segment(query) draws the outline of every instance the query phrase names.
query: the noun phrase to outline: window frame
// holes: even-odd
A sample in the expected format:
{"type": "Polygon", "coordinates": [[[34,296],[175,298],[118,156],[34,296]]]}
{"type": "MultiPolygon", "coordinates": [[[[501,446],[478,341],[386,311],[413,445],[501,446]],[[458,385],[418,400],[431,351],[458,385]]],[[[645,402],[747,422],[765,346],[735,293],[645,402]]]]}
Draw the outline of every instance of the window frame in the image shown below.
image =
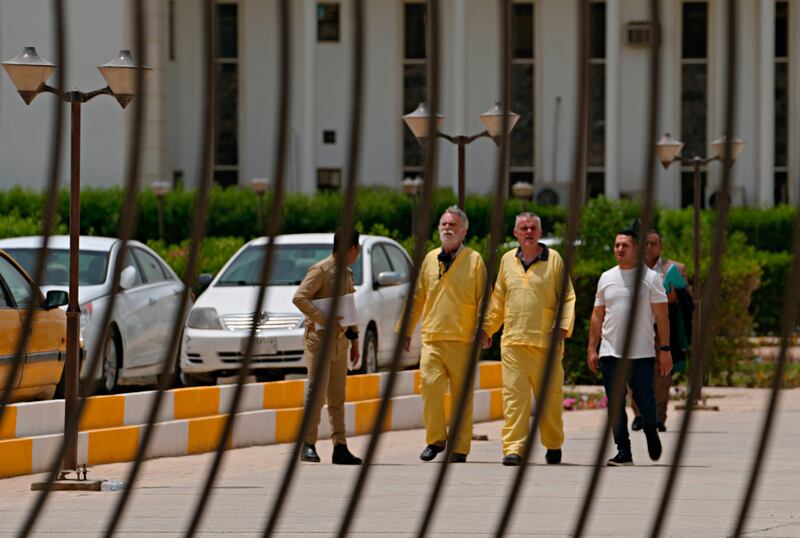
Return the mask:
{"type": "Polygon", "coordinates": [[[330,44],[337,44],[341,42],[342,11],[340,2],[328,0],[329,1],[321,1],[316,3],[316,43],[321,45],[330,44]],[[328,7],[336,7],[336,34],[335,38],[331,38],[321,39],[320,34],[320,26],[323,21],[320,20],[320,8],[325,8],[328,7]]]}
{"type": "Polygon", "coordinates": [[[242,151],[241,136],[241,112],[242,102],[241,71],[243,66],[242,57],[242,30],[241,26],[242,14],[242,3],[238,0],[215,0],[214,5],[216,30],[219,31],[218,14],[219,7],[225,5],[236,5],[236,57],[219,57],[219,42],[214,50],[213,67],[215,74],[215,82],[214,123],[213,148],[212,160],[213,162],[212,175],[214,184],[222,184],[217,178],[217,173],[235,173],[237,182],[230,186],[241,184],[242,151]],[[222,65],[234,65],[236,69],[236,140],[236,165],[219,164],[218,147],[220,117],[218,110],[220,94],[220,81],[219,72],[222,65]]]}
{"type": "Polygon", "coordinates": [[[41,292],[35,284],[22,269],[15,264],[10,258],[0,255],[0,263],[6,262],[10,268],[16,272],[29,287],[31,294],[31,304],[27,306],[21,306],[18,302],[7,282],[5,277],[0,272],[0,287],[5,294],[7,305],[10,301],[10,308],[17,310],[22,310],[41,309],[44,302],[44,298],[41,292]]]}
{"type": "MultiPolygon", "coordinates": [[[[709,0],[681,0],[678,5],[678,18],[680,26],[680,38],[675,41],[678,48],[677,76],[678,124],[678,130],[681,140],[686,143],[683,120],[684,108],[683,94],[684,90],[684,67],[691,65],[702,65],[705,69],[705,79],[704,96],[706,107],[705,124],[703,128],[704,137],[703,144],[706,148],[709,142],[710,110],[708,106],[712,76],[710,65],[710,59],[712,43],[711,28],[712,21],[711,6],[709,0]],[[705,57],[684,57],[684,7],[688,4],[704,4],[706,12],[705,45],[705,57]]],[[[684,196],[683,186],[684,182],[682,178],[684,173],[693,172],[695,168],[691,165],[681,165],[678,170],[681,175],[677,198],[678,206],[682,208],[687,207],[693,204],[683,205],[684,198],[693,198],[693,184],[691,196],[684,196]]],[[[710,176],[708,167],[705,163],[701,168],[701,208],[705,208],[708,204],[708,188],[710,176]]],[[[683,154],[684,157],[690,158],[695,156],[683,154]]]]}
{"type": "Polygon", "coordinates": [[[158,257],[138,246],[133,246],[128,249],[132,251],[132,255],[136,262],[137,267],[141,269],[142,279],[145,284],[158,284],[172,280],[165,271],[158,257]],[[139,259],[140,255],[146,256],[152,258],[155,263],[157,268],[161,275],[161,280],[150,281],[144,268],[144,264],[143,260],[139,259]]]}
{"type": "MultiPolygon", "coordinates": [[[[537,113],[536,103],[538,94],[537,89],[538,70],[536,62],[537,44],[537,34],[536,29],[537,13],[535,0],[514,0],[513,5],[530,5],[532,22],[531,35],[531,57],[515,57],[512,50],[511,67],[512,74],[516,66],[530,66],[532,71],[532,92],[529,98],[531,117],[531,144],[529,148],[531,156],[530,164],[518,165],[513,164],[511,156],[509,155],[508,165],[509,182],[509,195],[512,184],[511,177],[512,173],[519,175],[524,174],[532,178],[530,182],[534,185],[536,177],[537,113]]],[[[510,153],[511,139],[515,135],[516,127],[511,133],[509,140],[509,151],[510,153]]],[[[512,18],[513,16],[513,6],[512,7],[512,18]]]]}
{"type": "Polygon", "coordinates": [[[377,258],[376,251],[380,251],[384,257],[390,271],[393,271],[393,266],[390,258],[384,247],[383,248],[384,243],[380,242],[373,245],[371,249],[370,258],[370,264],[373,282],[377,282],[378,276],[382,271],[376,271],[375,263],[377,258]]]}

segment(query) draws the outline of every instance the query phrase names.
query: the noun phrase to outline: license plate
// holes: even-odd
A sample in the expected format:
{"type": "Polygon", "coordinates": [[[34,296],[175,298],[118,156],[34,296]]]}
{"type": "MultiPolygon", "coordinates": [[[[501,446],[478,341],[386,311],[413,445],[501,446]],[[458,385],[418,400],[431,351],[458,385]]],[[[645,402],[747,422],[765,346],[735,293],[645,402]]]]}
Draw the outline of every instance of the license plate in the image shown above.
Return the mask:
{"type": "MultiPolygon", "coordinates": [[[[253,355],[273,355],[277,353],[277,340],[273,337],[256,337],[254,343],[254,348],[253,355]]],[[[242,343],[243,353],[245,352],[246,338],[242,343]]]]}

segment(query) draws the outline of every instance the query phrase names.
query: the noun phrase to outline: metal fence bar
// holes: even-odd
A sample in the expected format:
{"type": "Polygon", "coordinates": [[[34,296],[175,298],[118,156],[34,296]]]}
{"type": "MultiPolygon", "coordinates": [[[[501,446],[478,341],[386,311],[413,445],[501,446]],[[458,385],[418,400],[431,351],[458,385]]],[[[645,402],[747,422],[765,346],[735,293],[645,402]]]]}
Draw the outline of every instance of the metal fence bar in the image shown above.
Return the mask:
{"type": "Polygon", "coordinates": [[[105,536],[112,536],[121,522],[131,496],[148,449],[152,440],[158,415],[170,375],[170,366],[174,365],[178,369],[177,359],[184,321],[188,309],[191,290],[196,281],[196,273],[202,241],[207,221],[212,180],[213,111],[215,95],[215,74],[213,68],[213,59],[215,43],[214,6],[213,0],[206,0],[203,5],[203,42],[205,58],[203,118],[203,128],[200,139],[200,161],[201,179],[194,208],[189,251],[187,257],[187,265],[182,278],[184,288],[180,294],[179,307],[172,325],[171,339],[163,361],[159,385],[152,403],[147,414],[147,420],[135,459],[125,479],[125,485],[115,505],[104,532],[105,536]]]}
{"type": "MultiPolygon", "coordinates": [[[[707,312],[714,312],[717,301],[721,275],[722,258],[724,257],[727,222],[730,206],[731,166],[733,162],[731,158],[731,147],[736,97],[736,77],[738,68],[736,31],[737,21],[737,0],[727,0],[726,4],[726,88],[724,118],[724,127],[723,174],[716,220],[710,270],[702,301],[707,312]]],[[[686,407],[669,474],[663,489],[658,512],[651,531],[651,536],[656,537],[661,534],[674,489],[688,437],[695,404],[694,399],[695,390],[688,390],[687,394],[686,407]]],[[[712,315],[702,315],[701,320],[700,333],[692,336],[700,339],[700,357],[691,357],[692,379],[702,379],[702,358],[708,356],[713,338],[712,329],[712,315]]],[[[699,271],[699,267],[695,267],[694,271],[699,271]]]]}
{"type": "MultiPolygon", "coordinates": [[[[558,300],[555,320],[561,319],[568,286],[576,255],[575,243],[577,238],[578,224],[584,192],[584,181],[586,169],[586,153],[588,137],[588,124],[586,111],[588,107],[588,4],[582,1],[579,5],[579,57],[577,134],[575,160],[575,171],[570,188],[570,206],[565,237],[564,268],[557,292],[558,300]]],[[[547,404],[560,405],[560,402],[550,402],[544,396],[541,401],[537,401],[534,415],[530,425],[521,463],[516,473],[507,497],[506,504],[495,531],[495,536],[500,537],[505,535],[508,530],[519,493],[528,470],[528,463],[533,452],[534,441],[541,417],[545,413],[547,404]]],[[[549,394],[553,369],[556,358],[556,353],[560,346],[557,336],[558,331],[552,331],[544,367],[540,394],[545,395],[549,394]]]]}
{"type": "MultiPolygon", "coordinates": [[[[137,214],[137,196],[139,188],[139,177],[143,132],[143,122],[146,99],[143,89],[143,66],[146,62],[146,50],[144,46],[144,22],[142,0],[133,0],[134,18],[134,39],[136,56],[141,63],[136,72],[135,88],[137,97],[134,101],[134,120],[131,126],[131,147],[127,161],[125,198],[120,223],[120,234],[121,244],[118,261],[115,265],[112,277],[112,292],[108,302],[108,308],[103,317],[104,335],[96,343],[87,363],[88,371],[94,372],[106,340],[109,336],[108,327],[120,286],[120,276],[127,249],[127,242],[133,233],[137,214]]],[[[64,435],[51,465],[46,481],[46,487],[40,491],[19,532],[19,536],[27,536],[31,533],[51,491],[52,485],[59,473],[63,456],[67,449],[67,431],[75,431],[86,403],[86,397],[80,397],[74,413],[68,417],[64,435]]],[[[93,393],[97,382],[91,375],[87,388],[89,393],[93,393]]]]}
{"type": "Polygon", "coordinates": [[[733,536],[737,537],[742,536],[745,531],[744,527],[752,504],[763,464],[766,457],[782,387],[787,357],[787,350],[797,317],[797,306],[796,299],[800,293],[800,206],[796,210],[794,230],[792,266],[790,270],[781,320],[781,345],[775,369],[769,402],[763,420],[758,447],[753,457],[746,487],[740,506],[733,536]]]}
{"type": "MultiPolygon", "coordinates": [[[[411,311],[413,307],[413,295],[419,275],[419,270],[426,251],[426,231],[416,233],[412,258],[413,264],[409,281],[409,294],[400,318],[400,330],[396,336],[390,369],[372,429],[371,436],[361,469],[355,482],[345,510],[342,516],[337,534],[341,537],[346,536],[353,522],[358,509],[360,499],[369,477],[383,429],[384,422],[387,416],[401,361],[403,348],[404,336],[408,331],[411,311]]],[[[429,173],[423,186],[422,200],[417,217],[417,230],[428,230],[433,216],[433,194],[436,186],[435,167],[433,163],[428,169],[429,173]]],[[[427,78],[432,82],[428,93],[434,111],[438,105],[438,70],[427,78]]],[[[363,13],[362,0],[356,0],[356,48],[360,47],[359,43],[363,38],[362,32],[358,29],[363,23],[363,13]]],[[[435,150],[434,137],[429,137],[426,155],[431,155],[435,150]]],[[[435,113],[432,111],[428,126],[429,132],[433,132],[435,113]]],[[[430,69],[435,69],[431,64],[430,69]]]]}
{"type": "MultiPolygon", "coordinates": [[[[646,233],[652,228],[654,208],[655,174],[656,160],[655,144],[657,129],[660,81],[659,76],[659,40],[652,40],[650,47],[649,78],[649,100],[647,134],[648,146],[644,172],[645,180],[637,265],[634,281],[636,285],[632,295],[623,344],[622,357],[616,367],[612,384],[612,394],[608,395],[609,411],[597,449],[593,468],[574,532],[574,536],[582,536],[585,531],[605,463],[605,449],[614,423],[619,420],[620,408],[626,397],[627,380],[631,367],[629,355],[633,341],[633,331],[637,314],[642,278],[645,272],[646,233]]],[[[656,29],[660,24],[659,0],[651,0],[649,4],[650,19],[656,29]]],[[[586,29],[580,34],[588,36],[588,2],[586,2],[582,19],[586,29]]],[[[584,43],[582,54],[588,63],[587,43],[584,43]]],[[[656,356],[655,368],[661,360],[656,356]]]]}
{"type": "MultiPolygon", "coordinates": [[[[510,86],[510,37],[511,31],[510,16],[511,4],[510,0],[499,0],[498,4],[501,13],[500,20],[501,52],[500,71],[501,81],[502,134],[500,138],[495,195],[491,219],[491,236],[488,254],[487,275],[478,318],[474,331],[464,384],[459,391],[456,410],[454,411],[443,460],[438,470],[437,476],[430,493],[426,511],[417,532],[418,536],[426,536],[433,519],[449,468],[450,459],[461,426],[465,417],[469,393],[474,390],[474,378],[481,342],[480,336],[491,296],[492,285],[497,271],[495,262],[499,246],[503,238],[504,212],[508,190],[507,185],[509,142],[509,117],[508,113],[511,93],[510,86]]],[[[432,24],[436,53],[438,61],[438,26],[432,24]]],[[[434,7],[434,2],[430,0],[431,13],[436,15],[430,18],[438,23],[438,5],[434,7]]],[[[436,111],[431,110],[431,119],[435,118],[436,111]]]]}
{"type": "MultiPolygon", "coordinates": [[[[42,231],[42,245],[36,257],[36,263],[32,277],[38,290],[44,277],[49,242],[56,215],[60,182],[60,169],[63,146],[63,135],[64,115],[61,101],[57,100],[54,104],[53,113],[53,127],[51,131],[51,151],[47,169],[47,184],[42,231]]],[[[41,306],[37,304],[32,304],[28,315],[24,318],[16,349],[11,371],[3,389],[2,399],[0,403],[0,422],[1,424],[6,408],[10,401],[15,381],[20,374],[32,330],[35,309],[41,306]]],[[[56,56],[56,75],[58,87],[64,88],[64,73],[66,69],[66,30],[64,20],[63,0],[53,0],[56,56]]],[[[34,294],[34,300],[38,300],[38,295],[34,294]]]]}
{"type": "MultiPolygon", "coordinates": [[[[205,480],[200,498],[194,508],[189,527],[186,532],[186,536],[195,536],[203,518],[205,507],[210,499],[211,491],[223,461],[228,441],[231,435],[242,397],[246,380],[250,373],[262,306],[266,297],[266,287],[272,271],[275,249],[275,237],[280,234],[283,219],[282,208],[285,186],[285,175],[288,145],[288,141],[281,124],[279,135],[279,144],[274,175],[276,182],[271,202],[269,217],[268,240],[264,246],[264,261],[260,269],[258,289],[253,311],[252,325],[245,346],[244,358],[237,377],[236,387],[224,425],[218,441],[213,461],[205,480]]],[[[281,83],[288,84],[288,75],[281,83]]],[[[282,110],[286,110],[288,115],[289,103],[282,110]]]]}
{"type": "MultiPolygon", "coordinates": [[[[270,536],[275,532],[283,508],[293,481],[304,436],[310,425],[311,415],[310,408],[317,404],[322,396],[322,383],[313,383],[308,392],[301,422],[293,448],[290,452],[285,472],[263,532],[264,536],[270,536]]],[[[335,330],[337,319],[332,313],[337,311],[341,295],[344,290],[346,268],[345,261],[345,254],[349,247],[348,241],[341,241],[336,250],[336,275],[334,283],[334,292],[331,302],[319,351],[313,358],[316,373],[322,368],[329,368],[325,360],[334,344],[335,330]]],[[[281,140],[282,148],[285,152],[288,134],[288,108],[289,90],[290,32],[289,28],[290,12],[288,0],[282,0],[280,6],[282,54],[281,65],[282,75],[281,140]]],[[[350,162],[350,167],[346,183],[346,191],[340,214],[340,228],[343,238],[349,238],[355,226],[356,171],[354,162],[350,162]]],[[[357,123],[359,127],[351,132],[351,145],[357,142],[360,135],[360,118],[357,123]]],[[[351,147],[351,155],[356,152],[357,148],[351,147]]]]}

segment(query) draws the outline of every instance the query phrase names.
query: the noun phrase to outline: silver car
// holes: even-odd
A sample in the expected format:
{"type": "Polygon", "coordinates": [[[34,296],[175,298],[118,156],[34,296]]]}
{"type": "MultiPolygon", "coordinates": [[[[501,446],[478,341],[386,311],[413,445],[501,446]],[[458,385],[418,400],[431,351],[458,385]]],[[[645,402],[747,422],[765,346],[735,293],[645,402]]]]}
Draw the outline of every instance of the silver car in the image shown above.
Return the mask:
{"type": "MultiPolygon", "coordinates": [[[[100,391],[113,392],[121,385],[140,385],[156,383],[169,344],[183,284],[172,269],[151,249],[136,241],[128,241],[129,252],[120,279],[121,291],[118,296],[109,326],[111,337],[102,347],[102,359],[94,373],[94,379],[101,379],[100,391]]],[[[80,240],[79,263],[79,302],[81,310],[81,336],[84,352],[94,353],[98,342],[103,333],[101,325],[111,293],[113,269],[118,257],[121,241],[113,238],[82,236],[80,240]]],[[[51,290],[68,290],[69,276],[69,236],[52,236],[49,245],[49,254],[41,288],[44,294],[51,290]]],[[[43,238],[35,236],[0,240],[0,247],[9,254],[32,276],[43,238]]],[[[87,370],[88,360],[83,360],[80,379],[87,380],[93,374],[87,370]]],[[[177,357],[172,357],[173,364],[177,364],[177,357]]]]}

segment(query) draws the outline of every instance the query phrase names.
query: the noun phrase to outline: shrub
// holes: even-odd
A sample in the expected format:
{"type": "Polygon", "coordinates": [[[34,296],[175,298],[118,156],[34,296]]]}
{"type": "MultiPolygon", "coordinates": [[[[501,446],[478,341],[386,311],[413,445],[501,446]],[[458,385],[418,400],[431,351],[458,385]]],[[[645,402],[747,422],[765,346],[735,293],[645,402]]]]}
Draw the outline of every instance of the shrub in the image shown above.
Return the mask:
{"type": "MultiPolygon", "coordinates": [[[[779,333],[784,303],[788,298],[785,294],[792,259],[791,252],[758,252],[758,260],[763,270],[760,286],[753,293],[752,300],[749,310],[750,314],[755,320],[755,332],[762,335],[779,333]]],[[[795,298],[795,306],[800,302],[800,298],[795,298]]]]}
{"type": "MultiPolygon", "coordinates": [[[[41,218],[33,217],[20,217],[14,212],[7,214],[0,213],[0,239],[5,238],[27,236],[41,235],[43,231],[41,218]]],[[[67,232],[66,226],[57,222],[51,233],[54,234],[63,234],[67,232]]]]}
{"type": "MultiPolygon", "coordinates": [[[[246,243],[244,239],[237,237],[206,237],[201,245],[197,271],[197,275],[204,273],[216,274],[229,259],[246,243]]],[[[150,240],[146,244],[162,257],[182,279],[185,275],[190,247],[190,240],[185,240],[178,244],[169,245],[160,240],[150,240]]]]}
{"type": "Polygon", "coordinates": [[[760,250],[778,252],[790,250],[792,242],[794,221],[796,213],[793,206],[783,205],[765,210],[754,208],[735,208],[731,210],[729,221],[729,231],[741,231],[746,237],[749,244],[760,250]]]}

